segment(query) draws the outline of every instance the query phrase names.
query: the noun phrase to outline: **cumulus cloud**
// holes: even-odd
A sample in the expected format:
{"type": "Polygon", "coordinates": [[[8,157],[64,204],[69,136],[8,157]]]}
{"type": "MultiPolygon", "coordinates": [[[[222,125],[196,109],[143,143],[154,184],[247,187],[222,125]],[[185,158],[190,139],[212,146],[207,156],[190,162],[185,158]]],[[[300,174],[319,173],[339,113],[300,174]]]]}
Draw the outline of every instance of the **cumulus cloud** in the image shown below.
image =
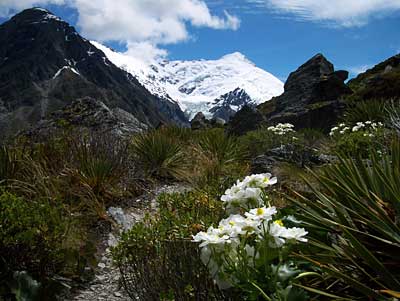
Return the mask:
{"type": "Polygon", "coordinates": [[[127,51],[124,53],[130,56],[138,59],[146,63],[150,63],[155,59],[161,59],[167,57],[168,53],[165,49],[160,48],[156,45],[149,42],[128,42],[127,45],[127,51]]]}
{"type": "Polygon", "coordinates": [[[394,11],[400,10],[400,0],[331,0],[327,1],[317,0],[245,0],[249,3],[251,3],[257,6],[263,5],[280,14],[290,14],[301,20],[322,21],[345,27],[361,26],[366,24],[371,17],[377,17],[391,13],[394,11]]]}
{"type": "Polygon", "coordinates": [[[84,35],[103,41],[110,40],[125,40],[135,42],[149,41],[159,44],[175,43],[186,40],[190,37],[187,28],[187,23],[197,27],[207,27],[217,29],[231,29],[236,30],[239,26],[240,22],[238,18],[226,12],[223,18],[212,15],[204,1],[194,0],[115,0],[111,1],[107,0],[90,1],[84,0],[75,0],[75,5],[79,12],[79,17],[78,24],[82,30],[84,35]]]}
{"type": "Polygon", "coordinates": [[[225,11],[223,17],[212,14],[204,0],[89,0],[0,0],[0,16],[8,15],[11,11],[20,10],[24,8],[49,4],[62,4],[76,9],[78,13],[78,26],[85,37],[103,42],[110,41],[116,41],[126,43],[129,53],[133,54],[138,53],[148,57],[153,56],[158,57],[166,55],[166,51],[159,49],[159,45],[177,43],[188,40],[190,36],[188,25],[195,27],[204,27],[221,30],[237,30],[241,24],[239,18],[225,11]]]}

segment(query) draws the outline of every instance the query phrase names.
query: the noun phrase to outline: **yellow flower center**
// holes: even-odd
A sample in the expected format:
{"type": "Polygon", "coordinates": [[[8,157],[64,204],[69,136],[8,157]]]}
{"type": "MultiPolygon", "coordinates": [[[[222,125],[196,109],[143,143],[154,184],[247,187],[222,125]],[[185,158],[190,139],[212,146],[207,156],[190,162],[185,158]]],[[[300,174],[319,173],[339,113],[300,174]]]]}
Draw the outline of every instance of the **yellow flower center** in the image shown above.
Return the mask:
{"type": "Polygon", "coordinates": [[[264,209],[262,208],[258,208],[257,211],[257,215],[263,215],[264,213],[264,209]]]}
{"type": "Polygon", "coordinates": [[[235,223],[236,222],[231,221],[229,223],[232,227],[235,223]]]}
{"type": "Polygon", "coordinates": [[[273,222],[280,226],[284,226],[282,220],[277,220],[273,222]]]}
{"type": "Polygon", "coordinates": [[[266,179],[265,177],[263,181],[266,183],[270,182],[269,181],[269,178],[266,177],[266,179]]]}

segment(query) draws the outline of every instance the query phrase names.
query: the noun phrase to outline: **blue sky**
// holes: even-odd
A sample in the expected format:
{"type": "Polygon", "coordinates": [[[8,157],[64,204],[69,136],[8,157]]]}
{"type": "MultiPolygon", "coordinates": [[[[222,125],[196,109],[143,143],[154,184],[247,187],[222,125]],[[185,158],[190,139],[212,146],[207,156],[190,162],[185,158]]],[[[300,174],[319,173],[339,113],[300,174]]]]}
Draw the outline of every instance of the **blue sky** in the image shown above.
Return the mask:
{"type": "Polygon", "coordinates": [[[52,11],[76,27],[79,32],[87,38],[99,40],[119,51],[128,51],[134,55],[166,56],[170,59],[216,59],[228,53],[239,51],[260,67],[285,80],[290,73],[316,53],[321,52],[339,69],[349,70],[352,76],[385,59],[400,52],[400,0],[333,0],[329,1],[309,0],[160,0],[107,0],[92,1],[92,6],[83,0],[6,0],[6,4],[0,4],[0,22],[4,22],[9,16],[23,8],[39,5],[52,11]]]}

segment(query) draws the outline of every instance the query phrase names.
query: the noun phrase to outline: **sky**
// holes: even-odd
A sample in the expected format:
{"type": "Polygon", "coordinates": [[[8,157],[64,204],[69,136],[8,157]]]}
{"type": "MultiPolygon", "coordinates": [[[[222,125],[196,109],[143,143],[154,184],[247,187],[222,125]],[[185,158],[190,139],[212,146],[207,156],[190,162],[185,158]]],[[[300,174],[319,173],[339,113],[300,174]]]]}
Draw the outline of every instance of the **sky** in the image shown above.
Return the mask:
{"type": "Polygon", "coordinates": [[[216,59],[228,53],[240,52],[257,65],[285,81],[289,74],[317,53],[323,53],[335,66],[337,70],[344,69],[349,71],[351,77],[400,52],[400,0],[157,0],[0,0],[0,23],[6,21],[14,14],[26,8],[38,6],[48,9],[74,26],[83,37],[98,41],[118,51],[149,61],[155,58],[175,60],[216,59]]]}

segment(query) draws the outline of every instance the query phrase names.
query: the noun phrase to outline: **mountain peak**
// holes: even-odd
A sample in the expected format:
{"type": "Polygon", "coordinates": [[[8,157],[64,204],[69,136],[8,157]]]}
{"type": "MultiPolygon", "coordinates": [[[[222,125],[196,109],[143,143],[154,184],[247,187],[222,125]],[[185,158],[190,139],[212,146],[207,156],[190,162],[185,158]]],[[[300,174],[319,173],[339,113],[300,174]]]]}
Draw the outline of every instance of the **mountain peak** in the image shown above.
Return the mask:
{"type": "Polygon", "coordinates": [[[36,7],[32,8],[26,9],[16,15],[11,19],[15,21],[20,21],[32,23],[46,23],[50,20],[60,21],[65,22],[58,17],[48,10],[40,7],[36,7]]]}
{"type": "Polygon", "coordinates": [[[234,52],[223,56],[221,59],[231,59],[236,60],[249,61],[246,57],[246,56],[239,52],[234,52]]]}

